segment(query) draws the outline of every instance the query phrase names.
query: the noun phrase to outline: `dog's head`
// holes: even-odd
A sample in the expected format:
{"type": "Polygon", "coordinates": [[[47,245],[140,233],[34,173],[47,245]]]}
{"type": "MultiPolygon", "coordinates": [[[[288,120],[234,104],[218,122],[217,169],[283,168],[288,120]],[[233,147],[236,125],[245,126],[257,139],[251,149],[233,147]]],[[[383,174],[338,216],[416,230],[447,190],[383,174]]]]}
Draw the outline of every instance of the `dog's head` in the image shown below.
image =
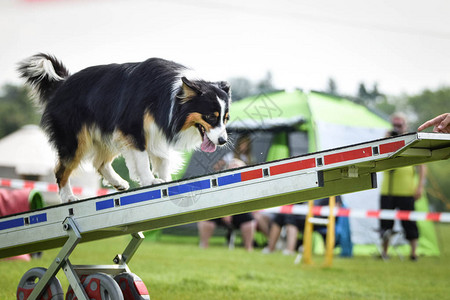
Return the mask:
{"type": "Polygon", "coordinates": [[[230,85],[226,82],[208,82],[200,80],[190,80],[185,77],[181,77],[182,85],[177,97],[180,102],[181,110],[185,116],[181,131],[194,127],[198,130],[198,141],[201,141],[201,150],[205,152],[212,152],[216,150],[216,147],[226,144],[228,140],[228,135],[226,129],[226,125],[229,119],[229,106],[231,102],[231,98],[230,85]]]}

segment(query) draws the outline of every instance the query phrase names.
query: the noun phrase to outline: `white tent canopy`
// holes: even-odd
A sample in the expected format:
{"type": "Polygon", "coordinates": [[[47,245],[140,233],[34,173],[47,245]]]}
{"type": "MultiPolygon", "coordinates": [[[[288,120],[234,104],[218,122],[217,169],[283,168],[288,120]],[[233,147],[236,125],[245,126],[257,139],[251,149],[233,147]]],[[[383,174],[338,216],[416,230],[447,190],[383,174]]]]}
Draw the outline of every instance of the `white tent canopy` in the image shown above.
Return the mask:
{"type": "Polygon", "coordinates": [[[37,125],[26,125],[19,130],[7,136],[0,140],[0,166],[15,168],[16,173],[22,175],[34,175],[45,176],[52,172],[54,168],[56,159],[56,154],[48,142],[44,132],[37,125]]]}
{"type": "MultiPolygon", "coordinates": [[[[26,176],[30,175],[39,176],[39,181],[54,182],[54,170],[57,159],[56,153],[49,143],[46,135],[40,127],[35,125],[26,125],[17,131],[7,136],[0,140],[0,177],[14,178],[26,176]]],[[[81,187],[87,190],[92,191],[92,195],[85,196],[96,196],[96,192],[100,186],[100,178],[90,162],[80,164],[82,165],[72,173],[71,179],[72,187],[81,187]]],[[[46,193],[46,200],[59,202],[57,195],[54,193],[46,193]]]]}

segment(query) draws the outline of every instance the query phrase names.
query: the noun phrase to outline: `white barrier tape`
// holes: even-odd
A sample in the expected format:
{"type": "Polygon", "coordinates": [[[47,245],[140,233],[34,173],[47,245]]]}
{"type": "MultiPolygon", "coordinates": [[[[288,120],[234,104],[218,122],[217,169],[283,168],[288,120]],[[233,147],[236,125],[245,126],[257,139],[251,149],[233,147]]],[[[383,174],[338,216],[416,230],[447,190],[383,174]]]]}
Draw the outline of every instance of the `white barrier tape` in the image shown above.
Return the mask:
{"type": "MultiPolygon", "coordinates": [[[[372,218],[388,220],[426,221],[443,222],[450,222],[450,213],[432,212],[433,213],[425,212],[394,210],[364,210],[341,208],[335,208],[333,214],[338,217],[363,218],[372,218]]],[[[288,205],[274,208],[265,209],[264,212],[275,213],[306,215],[308,214],[308,205],[288,205]]],[[[313,206],[313,216],[329,216],[330,212],[329,207],[325,206],[313,206]]]]}
{"type": "MultiPolygon", "coordinates": [[[[44,182],[15,179],[0,178],[0,186],[5,187],[16,189],[33,189],[42,192],[53,192],[58,193],[58,188],[57,184],[44,182]]],[[[100,189],[96,190],[80,187],[72,187],[74,194],[82,196],[100,196],[115,192],[115,190],[109,189],[100,189]]]]}
{"type": "Polygon", "coordinates": [[[328,225],[328,219],[318,218],[312,217],[308,219],[310,223],[317,225],[328,225]]]}

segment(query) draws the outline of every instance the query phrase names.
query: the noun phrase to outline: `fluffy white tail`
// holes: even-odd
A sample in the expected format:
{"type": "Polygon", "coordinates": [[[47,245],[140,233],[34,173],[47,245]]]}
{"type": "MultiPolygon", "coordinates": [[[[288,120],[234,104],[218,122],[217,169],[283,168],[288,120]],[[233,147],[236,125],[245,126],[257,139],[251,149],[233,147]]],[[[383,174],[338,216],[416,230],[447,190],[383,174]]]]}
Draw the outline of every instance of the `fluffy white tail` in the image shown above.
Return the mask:
{"type": "Polygon", "coordinates": [[[33,97],[39,104],[44,105],[55,91],[65,79],[69,76],[69,72],[63,64],[53,56],[41,53],[26,59],[19,63],[18,70],[22,78],[26,78],[26,82],[32,89],[32,93],[33,97]]]}

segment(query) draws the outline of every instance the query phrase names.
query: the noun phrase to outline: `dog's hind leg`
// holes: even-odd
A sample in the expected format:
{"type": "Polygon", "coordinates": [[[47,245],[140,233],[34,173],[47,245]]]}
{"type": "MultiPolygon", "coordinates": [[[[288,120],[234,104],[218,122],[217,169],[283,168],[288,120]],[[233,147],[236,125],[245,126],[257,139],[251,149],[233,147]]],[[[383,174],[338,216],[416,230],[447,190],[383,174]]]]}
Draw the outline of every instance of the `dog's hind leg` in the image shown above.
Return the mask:
{"type": "Polygon", "coordinates": [[[95,141],[93,144],[94,155],[93,164],[99,173],[103,178],[106,183],[112,186],[119,191],[123,191],[129,189],[129,183],[122,178],[116,173],[111,164],[114,159],[118,153],[111,148],[107,146],[108,143],[104,143],[95,141]]]}
{"type": "Polygon", "coordinates": [[[57,183],[59,188],[59,192],[60,198],[63,203],[75,201],[80,200],[73,194],[72,190],[69,177],[73,170],[78,166],[79,162],[75,161],[66,162],[66,163],[60,160],[56,168],[55,173],[57,183]]]}
{"type": "Polygon", "coordinates": [[[129,189],[129,183],[122,178],[116,173],[111,164],[114,158],[112,154],[105,157],[99,156],[98,153],[94,159],[94,165],[95,167],[103,178],[118,191],[123,191],[129,189]]]}
{"type": "Polygon", "coordinates": [[[59,189],[59,194],[62,202],[70,202],[79,200],[73,193],[70,183],[70,175],[79,165],[82,159],[86,154],[91,145],[91,141],[84,127],[77,135],[69,134],[66,132],[60,135],[56,140],[61,143],[56,143],[58,151],[58,158],[59,160],[55,172],[57,182],[59,189]]]}
{"type": "Polygon", "coordinates": [[[105,180],[109,182],[116,190],[120,191],[124,191],[129,189],[129,183],[123,179],[116,173],[111,164],[111,162],[109,162],[104,164],[98,169],[99,173],[103,176],[105,180]]]}

